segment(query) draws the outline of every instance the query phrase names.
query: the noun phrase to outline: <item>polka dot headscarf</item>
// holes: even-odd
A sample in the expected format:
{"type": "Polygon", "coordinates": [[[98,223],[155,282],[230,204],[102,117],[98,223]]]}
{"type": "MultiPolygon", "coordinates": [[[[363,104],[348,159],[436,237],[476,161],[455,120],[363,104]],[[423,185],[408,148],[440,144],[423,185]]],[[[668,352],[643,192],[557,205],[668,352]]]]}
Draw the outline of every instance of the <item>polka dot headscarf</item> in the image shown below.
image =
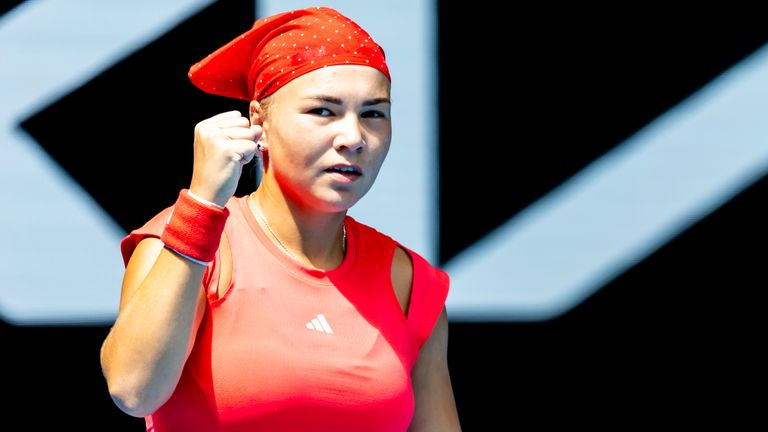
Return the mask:
{"type": "Polygon", "coordinates": [[[227,97],[260,101],[297,77],[325,66],[349,64],[375,67],[391,80],[383,49],[357,24],[333,9],[322,6],[285,12],[257,20],[252,28],[220,48],[190,68],[189,76],[194,85],[206,92],[227,97]]]}

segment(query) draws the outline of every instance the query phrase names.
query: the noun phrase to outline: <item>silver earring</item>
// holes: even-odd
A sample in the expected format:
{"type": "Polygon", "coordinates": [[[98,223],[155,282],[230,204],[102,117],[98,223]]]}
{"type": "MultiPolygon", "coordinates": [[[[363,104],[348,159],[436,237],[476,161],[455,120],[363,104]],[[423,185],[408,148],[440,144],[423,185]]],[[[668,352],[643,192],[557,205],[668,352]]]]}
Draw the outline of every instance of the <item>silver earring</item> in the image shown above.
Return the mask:
{"type": "Polygon", "coordinates": [[[262,152],[264,147],[263,146],[261,143],[257,143],[257,150],[258,152],[262,152]]]}

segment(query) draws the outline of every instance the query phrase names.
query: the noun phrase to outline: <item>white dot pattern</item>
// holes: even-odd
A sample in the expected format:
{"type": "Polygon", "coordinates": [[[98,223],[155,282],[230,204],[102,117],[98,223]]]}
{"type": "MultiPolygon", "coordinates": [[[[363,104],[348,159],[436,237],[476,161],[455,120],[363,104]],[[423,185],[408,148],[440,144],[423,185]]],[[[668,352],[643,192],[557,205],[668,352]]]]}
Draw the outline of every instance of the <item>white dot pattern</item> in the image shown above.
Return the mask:
{"type": "Polygon", "coordinates": [[[206,92],[248,100],[261,100],[298,76],[321,67],[343,64],[356,64],[373,66],[390,78],[383,51],[364,29],[334,9],[322,7],[289,11],[257,20],[252,28],[192,67],[188,74],[193,83],[206,92]],[[311,37],[304,32],[289,31],[305,24],[306,29],[312,28],[311,37]],[[253,55],[253,49],[261,49],[257,56],[253,55]],[[268,36],[272,40],[264,40],[268,36]]]}

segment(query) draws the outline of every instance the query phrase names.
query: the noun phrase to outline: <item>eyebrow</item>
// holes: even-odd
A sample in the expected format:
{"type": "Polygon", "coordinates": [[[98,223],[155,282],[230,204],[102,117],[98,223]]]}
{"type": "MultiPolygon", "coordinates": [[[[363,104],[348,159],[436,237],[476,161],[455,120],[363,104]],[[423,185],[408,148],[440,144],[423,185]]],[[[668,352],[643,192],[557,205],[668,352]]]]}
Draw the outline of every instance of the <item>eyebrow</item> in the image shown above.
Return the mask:
{"type": "MultiPolygon", "coordinates": [[[[330,103],[337,105],[343,105],[342,99],[334,97],[325,95],[317,95],[315,96],[310,96],[304,99],[317,100],[322,101],[330,103]]],[[[368,106],[380,104],[385,103],[391,104],[390,98],[383,97],[381,98],[376,98],[364,101],[361,106],[368,106]]]]}

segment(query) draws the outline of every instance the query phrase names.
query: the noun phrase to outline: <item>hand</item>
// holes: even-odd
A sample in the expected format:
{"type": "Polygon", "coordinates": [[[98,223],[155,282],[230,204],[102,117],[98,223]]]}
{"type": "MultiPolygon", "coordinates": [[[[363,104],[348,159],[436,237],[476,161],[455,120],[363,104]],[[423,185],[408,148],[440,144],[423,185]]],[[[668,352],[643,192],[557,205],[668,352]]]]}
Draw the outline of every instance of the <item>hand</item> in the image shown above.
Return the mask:
{"type": "Polygon", "coordinates": [[[243,165],[248,164],[257,154],[257,142],[262,133],[262,128],[258,125],[251,126],[249,120],[238,111],[230,111],[221,113],[200,122],[195,126],[193,175],[189,190],[197,196],[220,205],[225,205],[235,192],[241,173],[243,165]]]}

